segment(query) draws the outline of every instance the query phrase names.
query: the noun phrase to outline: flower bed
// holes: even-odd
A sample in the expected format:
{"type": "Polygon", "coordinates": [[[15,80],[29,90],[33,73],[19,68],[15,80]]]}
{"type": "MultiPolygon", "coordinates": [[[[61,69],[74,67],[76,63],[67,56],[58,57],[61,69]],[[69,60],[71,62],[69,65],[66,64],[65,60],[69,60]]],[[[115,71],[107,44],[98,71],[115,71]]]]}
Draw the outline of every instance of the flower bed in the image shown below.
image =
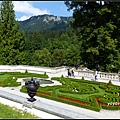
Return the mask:
{"type": "Polygon", "coordinates": [[[37,92],[37,94],[42,94],[46,96],[50,96],[52,95],[44,92],[37,92]]]}
{"type": "Polygon", "coordinates": [[[77,100],[72,99],[63,97],[62,96],[58,96],[59,99],[66,100],[70,102],[74,102],[80,104],[87,106],[90,105],[88,103],[79,101],[77,100]]]}

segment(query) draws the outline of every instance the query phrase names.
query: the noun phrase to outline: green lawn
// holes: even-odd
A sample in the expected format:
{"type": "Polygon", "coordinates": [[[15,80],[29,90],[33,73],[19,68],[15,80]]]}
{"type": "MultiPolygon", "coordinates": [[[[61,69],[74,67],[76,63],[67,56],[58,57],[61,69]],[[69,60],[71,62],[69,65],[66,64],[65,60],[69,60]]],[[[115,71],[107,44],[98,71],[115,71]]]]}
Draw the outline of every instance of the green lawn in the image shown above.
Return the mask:
{"type": "Polygon", "coordinates": [[[2,75],[0,75],[0,81],[2,82],[6,79],[12,75],[6,74],[2,75]]]}
{"type": "Polygon", "coordinates": [[[0,102],[0,118],[3,119],[8,118],[12,119],[13,117],[13,119],[17,118],[15,119],[19,118],[18,119],[22,118],[26,118],[35,119],[39,117],[36,116],[31,114],[24,111],[18,109],[14,107],[10,107],[7,105],[1,104],[0,102]]]}
{"type": "Polygon", "coordinates": [[[0,72],[0,86],[4,87],[11,86],[19,86],[22,84],[20,82],[16,82],[17,80],[17,78],[21,78],[32,77],[45,78],[49,78],[49,77],[46,73],[42,74],[28,73],[14,72],[0,72]]]}

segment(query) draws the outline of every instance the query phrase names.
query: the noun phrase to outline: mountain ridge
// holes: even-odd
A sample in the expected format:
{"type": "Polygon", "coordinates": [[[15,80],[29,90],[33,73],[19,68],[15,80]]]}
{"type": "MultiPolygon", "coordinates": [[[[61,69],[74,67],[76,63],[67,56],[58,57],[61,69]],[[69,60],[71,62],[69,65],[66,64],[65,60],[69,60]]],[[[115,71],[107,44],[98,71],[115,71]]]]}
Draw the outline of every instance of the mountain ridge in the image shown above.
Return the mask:
{"type": "Polygon", "coordinates": [[[45,14],[43,15],[41,15],[33,16],[26,20],[22,21],[18,21],[20,25],[20,29],[21,29],[28,32],[36,30],[62,30],[69,29],[70,27],[70,23],[73,19],[72,16],[70,17],[57,16],[45,14]]]}

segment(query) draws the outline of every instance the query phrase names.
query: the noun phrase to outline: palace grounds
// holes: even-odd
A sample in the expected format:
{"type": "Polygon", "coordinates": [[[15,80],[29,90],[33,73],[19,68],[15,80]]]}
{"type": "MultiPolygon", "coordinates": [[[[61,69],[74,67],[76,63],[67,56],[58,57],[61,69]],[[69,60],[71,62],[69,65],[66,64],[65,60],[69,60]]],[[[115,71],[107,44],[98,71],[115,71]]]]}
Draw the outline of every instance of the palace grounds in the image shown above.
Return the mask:
{"type": "MultiPolygon", "coordinates": [[[[37,108],[30,108],[30,103],[27,107],[27,103],[26,98],[30,97],[27,94],[23,93],[20,92],[20,87],[22,86],[17,87],[0,87],[0,94],[1,94],[8,97],[9,99],[3,98],[5,97],[0,97],[0,102],[8,105],[17,107],[19,109],[25,110],[34,114],[38,116],[39,118],[44,119],[62,119],[66,118],[75,119],[81,118],[84,119],[88,118],[89,119],[101,119],[106,118],[104,119],[116,118],[120,118],[120,110],[109,110],[101,109],[100,113],[95,111],[82,108],[71,105],[66,104],[59,102],[51,100],[36,96],[34,97],[38,100],[33,104],[35,105],[31,104],[37,108]],[[13,101],[10,99],[15,99],[17,101],[13,101]],[[24,102],[19,102],[22,101],[24,102]],[[10,97],[11,95],[11,98],[10,97]],[[46,109],[43,109],[44,108],[46,109]]],[[[67,76],[67,71],[65,70],[54,74],[52,73],[47,73],[49,77],[49,79],[52,77],[61,77],[61,75],[67,76]]],[[[99,79],[95,82],[103,82],[107,83],[109,82],[109,78],[108,80],[104,79],[99,79]]],[[[112,83],[120,86],[120,82],[118,81],[112,80],[112,83]]],[[[92,81],[93,78],[88,78],[86,77],[85,79],[92,81]]],[[[21,78],[17,80],[19,81],[19,82],[23,80],[21,78]]],[[[77,77],[74,78],[80,79],[82,78],[77,76],[77,77]]],[[[22,85],[24,85],[24,82],[22,82],[22,85]]],[[[54,84],[58,84],[57,82],[54,84]]]]}

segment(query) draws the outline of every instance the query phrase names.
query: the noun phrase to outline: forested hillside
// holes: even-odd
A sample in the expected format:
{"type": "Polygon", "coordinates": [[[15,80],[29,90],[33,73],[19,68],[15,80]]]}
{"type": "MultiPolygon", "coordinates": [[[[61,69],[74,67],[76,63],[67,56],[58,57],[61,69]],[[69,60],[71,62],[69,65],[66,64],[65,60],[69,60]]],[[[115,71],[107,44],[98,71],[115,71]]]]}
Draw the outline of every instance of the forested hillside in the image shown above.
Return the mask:
{"type": "Polygon", "coordinates": [[[77,61],[78,62],[80,63],[80,46],[80,42],[78,42],[77,37],[74,32],[70,30],[56,31],[47,31],[49,30],[43,31],[39,31],[35,30],[37,31],[31,32],[26,33],[26,45],[25,43],[26,48],[26,52],[28,56],[25,64],[41,66],[60,66],[64,64],[62,63],[66,63],[66,65],[75,65],[77,61]]]}

